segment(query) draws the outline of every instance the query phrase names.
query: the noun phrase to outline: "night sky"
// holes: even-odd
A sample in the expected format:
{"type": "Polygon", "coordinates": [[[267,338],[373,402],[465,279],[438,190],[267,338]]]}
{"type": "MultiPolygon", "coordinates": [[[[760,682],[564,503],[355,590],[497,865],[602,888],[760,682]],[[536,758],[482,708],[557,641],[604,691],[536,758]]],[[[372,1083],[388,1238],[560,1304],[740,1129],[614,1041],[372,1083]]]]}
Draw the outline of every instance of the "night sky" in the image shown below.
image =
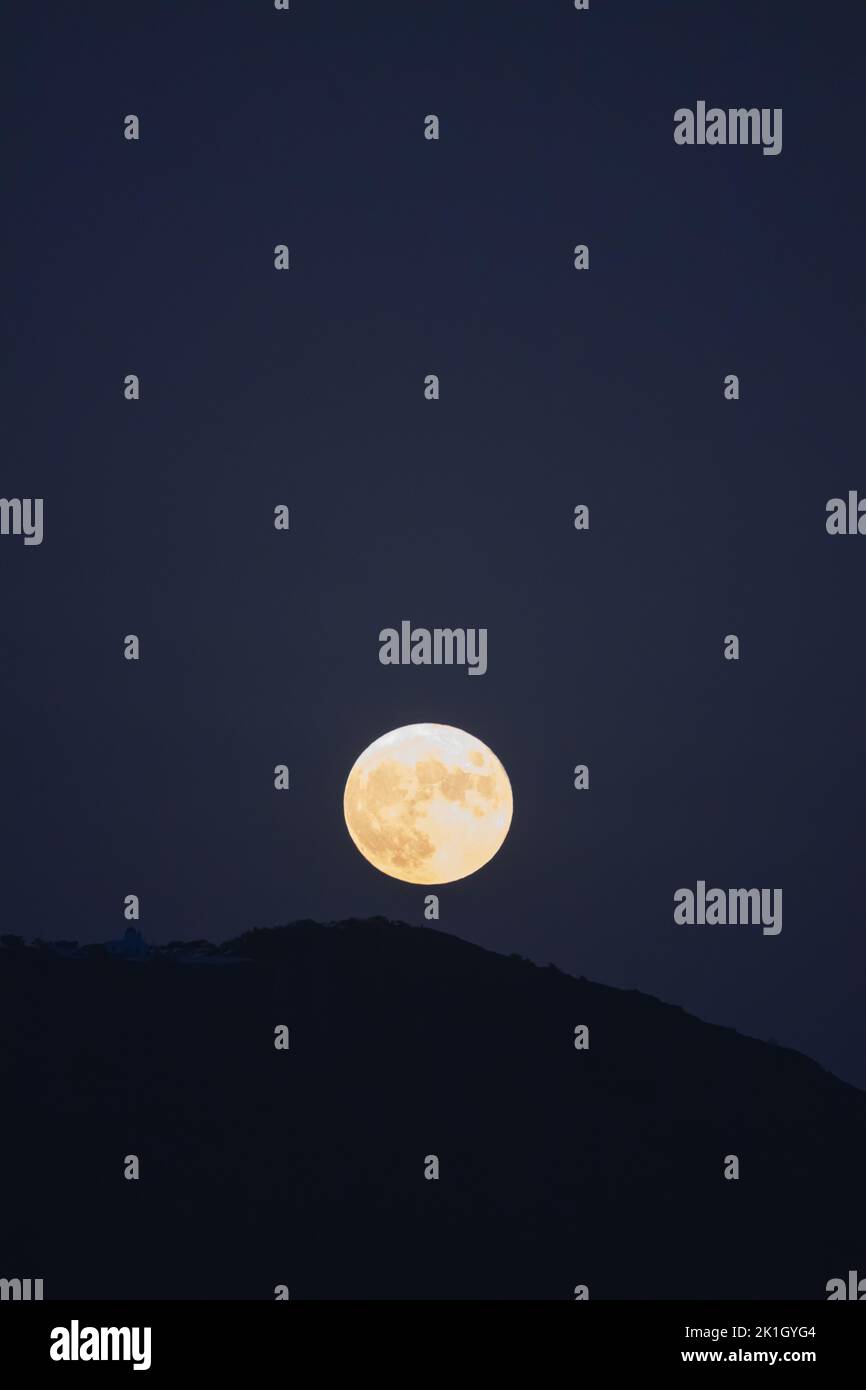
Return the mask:
{"type": "Polygon", "coordinates": [[[421,924],[426,891],[380,875],[355,851],[342,820],[342,786],[355,757],[385,730],[422,720],[454,724],[478,736],[502,758],[514,788],[514,826],[500,854],[474,877],[440,888],[441,930],[609,984],[647,991],[705,1018],[798,1048],[847,1079],[866,1086],[863,1009],[866,791],[864,538],[827,536],[826,500],[866,486],[862,435],[864,292],[861,73],[866,11],[848,2],[756,4],[754,0],[597,0],[582,14],[568,0],[294,1],[286,14],[265,0],[19,5],[5,25],[2,95],[6,167],[3,497],[44,497],[44,544],[0,536],[2,755],[2,931],[94,941],[122,935],[124,895],[138,893],[148,940],[228,936],[301,917],[387,916],[421,924]],[[673,111],[699,102],[784,109],[784,149],[675,146],[673,111]],[[489,671],[380,665],[378,632],[406,619],[422,627],[487,627],[489,671]],[[672,893],[702,878],[711,886],[783,888],[784,928],[676,926],[672,893]],[[141,376],[141,401],[123,400],[125,374],[141,376]],[[274,764],[289,764],[291,790],[273,790],[274,764]],[[741,661],[722,660],[727,633],[740,635],[741,661]],[[140,635],[141,661],[122,659],[127,633],[140,635]],[[725,374],[740,375],[741,400],[723,399],[725,374]],[[272,528],[277,503],[291,507],[290,532],[272,528]],[[575,764],[589,764],[590,791],[573,790],[575,764]],[[290,246],[290,272],[274,270],[275,244],[290,246]],[[590,271],[574,271],[575,244],[590,246],[590,271]],[[441,400],[424,400],[426,374],[440,375],[441,400]],[[127,113],[142,121],[138,143],[122,138],[127,113]],[[441,140],[423,139],[426,114],[440,116],[441,140]],[[574,531],[576,504],[590,506],[590,531],[574,531]]]}

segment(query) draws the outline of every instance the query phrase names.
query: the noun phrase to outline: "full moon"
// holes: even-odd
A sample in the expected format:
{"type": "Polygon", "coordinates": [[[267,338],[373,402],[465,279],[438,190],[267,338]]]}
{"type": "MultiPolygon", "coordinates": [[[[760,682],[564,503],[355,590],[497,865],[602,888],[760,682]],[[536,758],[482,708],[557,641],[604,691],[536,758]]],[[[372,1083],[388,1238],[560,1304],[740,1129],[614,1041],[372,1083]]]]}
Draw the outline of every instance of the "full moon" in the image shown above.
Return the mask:
{"type": "Polygon", "coordinates": [[[450,726],[429,723],[405,726],[381,736],[360,755],[351,770],[344,790],[344,814],[349,834],[364,858],[385,874],[414,884],[439,884],[461,879],[477,871],[497,853],[509,831],[513,809],[511,786],[501,762],[487,746],[472,735],[450,726]]]}

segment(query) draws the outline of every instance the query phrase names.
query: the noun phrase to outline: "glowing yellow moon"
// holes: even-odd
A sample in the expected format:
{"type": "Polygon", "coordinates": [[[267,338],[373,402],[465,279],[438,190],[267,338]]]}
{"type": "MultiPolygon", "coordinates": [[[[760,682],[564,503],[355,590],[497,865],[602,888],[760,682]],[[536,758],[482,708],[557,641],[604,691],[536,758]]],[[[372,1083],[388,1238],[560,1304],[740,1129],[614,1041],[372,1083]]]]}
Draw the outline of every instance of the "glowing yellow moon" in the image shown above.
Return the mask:
{"type": "Polygon", "coordinates": [[[456,728],[438,724],[417,724],[399,728],[380,737],[360,755],[350,772],[344,791],[344,814],[349,834],[361,854],[384,874],[415,884],[439,884],[461,879],[477,871],[497,853],[509,831],[514,807],[509,779],[497,756],[482,741],[456,728]]]}

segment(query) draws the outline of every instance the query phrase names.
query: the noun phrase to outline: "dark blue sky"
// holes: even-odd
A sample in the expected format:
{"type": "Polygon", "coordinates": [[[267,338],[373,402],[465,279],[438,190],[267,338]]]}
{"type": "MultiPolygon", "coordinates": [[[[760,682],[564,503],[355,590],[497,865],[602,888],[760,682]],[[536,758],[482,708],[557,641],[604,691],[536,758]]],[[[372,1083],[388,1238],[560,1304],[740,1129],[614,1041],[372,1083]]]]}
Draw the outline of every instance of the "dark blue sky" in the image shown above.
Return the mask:
{"type": "Polygon", "coordinates": [[[388,728],[425,719],[464,726],[496,750],[513,780],[516,816],[503,852],[478,876],[441,889],[441,929],[609,983],[649,991],[707,1018],[798,1047],[850,1079],[866,1085],[864,1037],[864,538],[826,536],[825,501],[866,485],[862,440],[863,346],[862,9],[848,3],[597,0],[581,15],[565,0],[358,4],[295,0],[285,15],[263,0],[21,7],[6,27],[3,98],[7,166],[4,497],[45,497],[44,545],[0,536],[4,931],[95,940],[121,934],[123,895],[139,892],[147,937],[225,936],[299,916],[385,915],[421,921],[424,891],[380,876],[354,850],[341,819],[342,784],[358,752],[388,728]],[[422,626],[487,627],[489,672],[380,666],[377,632],[406,618],[422,626]],[[702,878],[717,886],[784,888],[784,931],[675,926],[672,893],[702,878]],[[697,103],[784,109],[784,149],[676,147],[673,111],[697,103]],[[291,766],[291,792],[271,790],[276,762],[291,766]],[[141,375],[142,401],[122,400],[125,373],[141,375]],[[575,763],[590,764],[591,792],[572,790],[575,763]],[[278,502],[292,508],[288,536],[271,529],[278,502]],[[722,661],[723,636],[741,637],[740,663],[722,661]],[[139,664],[121,659],[128,632],[143,640],[139,664]],[[590,273],[573,271],[575,243],[590,245],[590,273]],[[426,373],[441,375],[441,401],[423,400],[426,373]],[[740,375],[741,401],[722,400],[726,373],[740,375]],[[573,531],[576,503],[591,506],[591,531],[573,531]],[[141,117],[141,142],[123,140],[124,115],[141,117]],[[273,246],[290,246],[292,270],[273,270],[273,246]],[[440,142],[422,139],[428,112],[441,118],[440,142]]]}

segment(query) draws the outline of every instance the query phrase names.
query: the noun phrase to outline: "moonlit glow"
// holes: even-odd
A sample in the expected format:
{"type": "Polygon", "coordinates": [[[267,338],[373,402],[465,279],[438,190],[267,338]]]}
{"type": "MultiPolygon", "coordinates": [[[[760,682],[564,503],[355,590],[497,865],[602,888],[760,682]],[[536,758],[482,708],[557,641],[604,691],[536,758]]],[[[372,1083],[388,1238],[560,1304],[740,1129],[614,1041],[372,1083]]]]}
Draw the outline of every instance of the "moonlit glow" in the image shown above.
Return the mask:
{"type": "Polygon", "coordinates": [[[477,738],[456,728],[438,724],[416,724],[400,728],[380,737],[361,754],[350,772],[344,792],[344,814],[349,834],[362,855],[379,870],[402,881],[419,884],[439,884],[461,879],[477,871],[497,853],[509,831],[514,807],[509,779],[497,756],[477,738]]]}

